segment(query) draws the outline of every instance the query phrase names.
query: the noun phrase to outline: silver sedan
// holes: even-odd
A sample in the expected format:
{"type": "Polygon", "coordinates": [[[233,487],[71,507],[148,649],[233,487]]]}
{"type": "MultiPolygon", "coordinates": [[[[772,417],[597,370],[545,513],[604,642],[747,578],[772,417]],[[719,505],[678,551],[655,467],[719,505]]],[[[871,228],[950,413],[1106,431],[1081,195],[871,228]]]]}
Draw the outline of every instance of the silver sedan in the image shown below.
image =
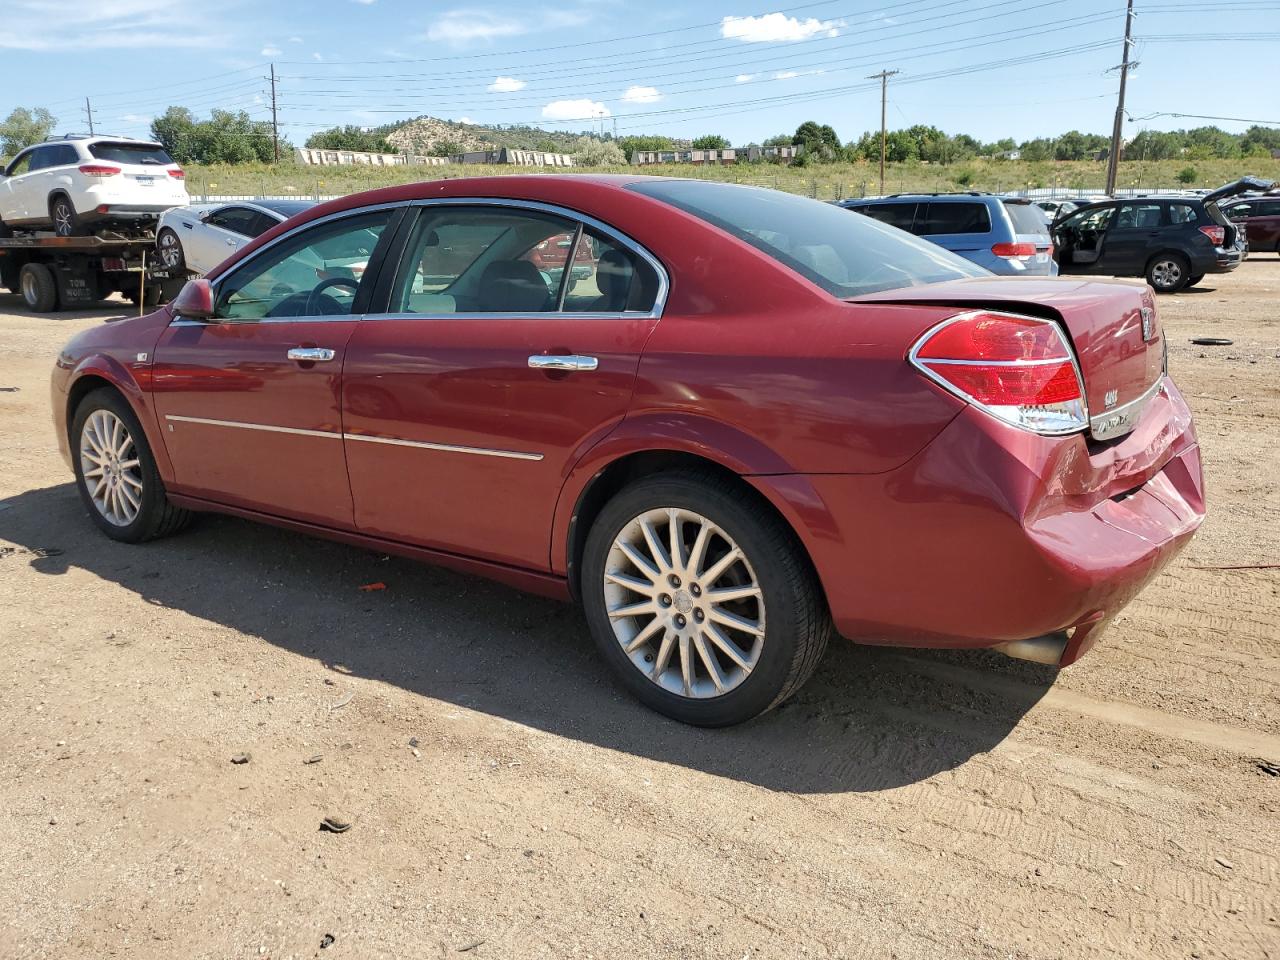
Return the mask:
{"type": "Polygon", "coordinates": [[[158,224],[156,241],[160,263],[166,270],[204,275],[256,237],[282,222],[314,205],[310,200],[247,200],[208,204],[198,204],[170,209],[162,215],[158,224]]]}

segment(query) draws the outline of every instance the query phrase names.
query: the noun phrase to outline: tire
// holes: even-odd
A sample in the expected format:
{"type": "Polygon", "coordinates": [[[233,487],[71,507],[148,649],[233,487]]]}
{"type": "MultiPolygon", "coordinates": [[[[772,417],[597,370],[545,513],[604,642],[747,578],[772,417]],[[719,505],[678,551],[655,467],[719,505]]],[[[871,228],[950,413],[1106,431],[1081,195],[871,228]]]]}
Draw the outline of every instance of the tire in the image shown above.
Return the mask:
{"type": "Polygon", "coordinates": [[[77,407],[71,426],[70,441],[77,485],[81,500],[95,524],[111,539],[129,543],[140,543],[175,533],[187,525],[192,514],[170,503],[143,430],[127,401],[114,389],[102,388],[88,394],[77,407]],[[119,448],[120,456],[111,454],[113,425],[118,423],[127,433],[119,448]],[[97,470],[106,466],[103,476],[86,478],[86,471],[97,470]],[[134,505],[124,493],[114,494],[112,488],[126,490],[137,501],[134,505]],[[95,485],[100,481],[110,484],[99,493],[95,485]]]}
{"type": "Polygon", "coordinates": [[[12,236],[12,229],[3,222],[3,220],[0,220],[0,239],[8,238],[12,236]]]}
{"type": "Polygon", "coordinates": [[[70,237],[83,235],[83,230],[70,199],[64,194],[57,194],[50,199],[49,208],[50,220],[53,226],[54,232],[57,236],[70,237]]]}
{"type": "Polygon", "coordinates": [[[1185,287],[1193,287],[1199,284],[1204,278],[1204,274],[1191,276],[1186,283],[1185,287]]]}
{"type": "Polygon", "coordinates": [[[718,727],[744,722],[782,703],[808,680],[825,650],[832,628],[824,597],[798,539],[781,519],[723,478],[709,473],[683,471],[651,476],[626,487],[604,506],[589,532],[583,559],[580,592],[593,639],[625,688],[650,708],[671,718],[697,726],[718,727]],[[685,563],[698,545],[699,531],[706,528],[699,573],[691,576],[684,563],[663,565],[649,545],[640,522],[647,520],[669,556],[672,517],[677,517],[685,563]],[[755,594],[713,601],[712,590],[755,594]],[[634,616],[618,616],[617,611],[628,606],[645,607],[634,616]],[[648,573],[632,558],[636,551],[650,562],[648,573]],[[741,559],[728,557],[730,545],[737,545],[741,559]],[[670,578],[676,570],[686,576],[678,582],[670,578]]]}
{"type": "Polygon", "coordinates": [[[1190,267],[1187,258],[1179,253],[1168,252],[1159,254],[1149,261],[1145,274],[1147,282],[1158,293],[1174,293],[1186,286],[1190,275],[1190,267]]]}
{"type": "Polygon", "coordinates": [[[165,270],[171,272],[186,272],[185,256],[179,236],[171,229],[166,227],[160,230],[156,240],[157,254],[161,267],[165,270]]]}
{"type": "Polygon", "coordinates": [[[122,292],[126,299],[136,306],[140,305],[144,307],[155,307],[161,302],[162,294],[162,289],[159,281],[150,281],[145,285],[143,296],[139,305],[139,290],[130,282],[130,289],[122,292]]]}
{"type": "Polygon", "coordinates": [[[43,264],[37,263],[27,263],[21,268],[18,281],[18,288],[28,309],[37,313],[47,313],[58,309],[58,289],[56,279],[51,269],[43,264]]]}

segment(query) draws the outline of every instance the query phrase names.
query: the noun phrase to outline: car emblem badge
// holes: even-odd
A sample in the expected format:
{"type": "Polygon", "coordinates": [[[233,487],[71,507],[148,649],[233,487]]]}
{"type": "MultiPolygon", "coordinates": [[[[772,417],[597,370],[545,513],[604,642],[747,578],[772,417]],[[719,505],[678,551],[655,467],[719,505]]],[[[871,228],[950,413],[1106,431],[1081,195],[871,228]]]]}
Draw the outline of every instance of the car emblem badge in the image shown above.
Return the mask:
{"type": "Polygon", "coordinates": [[[1152,339],[1154,328],[1154,311],[1152,307],[1143,306],[1141,310],[1142,334],[1144,341],[1152,339]]]}
{"type": "Polygon", "coordinates": [[[1104,406],[1109,409],[1115,405],[1118,399],[1118,390],[1114,389],[1107,391],[1104,397],[1104,406]]]}

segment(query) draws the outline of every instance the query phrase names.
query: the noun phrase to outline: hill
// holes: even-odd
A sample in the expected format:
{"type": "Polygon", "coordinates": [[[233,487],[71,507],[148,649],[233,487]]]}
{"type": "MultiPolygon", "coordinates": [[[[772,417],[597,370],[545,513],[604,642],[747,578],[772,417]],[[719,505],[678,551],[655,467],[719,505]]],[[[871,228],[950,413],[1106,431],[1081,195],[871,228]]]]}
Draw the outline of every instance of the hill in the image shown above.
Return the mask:
{"type": "Polygon", "coordinates": [[[431,155],[506,147],[554,152],[571,152],[581,138],[592,134],[559,131],[551,131],[529,126],[511,126],[495,128],[443,120],[428,116],[423,116],[381,127],[377,131],[399,151],[431,155]]]}

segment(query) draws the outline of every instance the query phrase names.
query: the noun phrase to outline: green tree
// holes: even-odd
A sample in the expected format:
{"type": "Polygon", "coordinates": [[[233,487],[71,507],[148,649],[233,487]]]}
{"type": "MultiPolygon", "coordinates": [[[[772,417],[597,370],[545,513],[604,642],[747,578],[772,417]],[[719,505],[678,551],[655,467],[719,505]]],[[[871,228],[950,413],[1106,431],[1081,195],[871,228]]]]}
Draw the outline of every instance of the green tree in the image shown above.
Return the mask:
{"type": "Polygon", "coordinates": [[[621,166],[626,164],[627,160],[625,153],[617,143],[584,136],[579,138],[572,152],[575,165],[592,166],[621,166]]]}
{"type": "Polygon", "coordinates": [[[691,144],[693,149],[716,150],[729,148],[731,144],[729,140],[722,136],[714,134],[707,134],[699,137],[693,140],[691,144]]]}
{"type": "Polygon", "coordinates": [[[162,144],[169,155],[179,163],[190,163],[195,161],[196,137],[197,122],[190,110],[184,107],[170,106],[163,114],[152,121],[150,129],[152,138],[162,144]]]}
{"type": "Polygon", "coordinates": [[[793,136],[788,134],[779,134],[767,138],[762,142],[762,146],[768,147],[775,146],[788,146],[793,144],[793,136]]]}
{"type": "Polygon", "coordinates": [[[312,134],[305,143],[306,147],[316,149],[341,150],[381,153],[397,153],[396,149],[380,133],[365,130],[354,125],[333,128],[312,134]]]}
{"type": "Polygon", "coordinates": [[[429,155],[446,157],[456,155],[465,152],[462,144],[456,141],[447,138],[436,141],[429,149],[429,155]]]}
{"type": "MultiPolygon", "coordinates": [[[[271,123],[252,120],[245,111],[213,110],[209,120],[197,121],[189,110],[179,107],[170,107],[151,124],[152,136],[163,145],[173,158],[180,163],[226,163],[269,162],[275,159],[271,123]]],[[[282,156],[293,149],[283,137],[280,143],[282,156]]]]}
{"type": "Polygon", "coordinates": [[[1130,160],[1166,160],[1180,156],[1186,146],[1185,136],[1180,132],[1169,132],[1145,130],[1138,133],[1123,149],[1122,158],[1130,160]]]}
{"type": "Polygon", "coordinates": [[[806,121],[800,125],[791,140],[792,144],[802,146],[807,159],[831,159],[839,157],[843,151],[839,137],[830,125],[820,125],[814,121],[806,121]]]}
{"type": "Polygon", "coordinates": [[[1021,159],[1025,161],[1040,162],[1051,159],[1053,155],[1052,145],[1051,141],[1045,138],[1037,138],[1023,143],[1020,147],[1021,159]]]}
{"type": "Polygon", "coordinates": [[[0,125],[0,155],[12,156],[29,145],[42,141],[51,134],[56,121],[52,114],[45,108],[28,109],[19,107],[14,109],[0,125]]]}
{"type": "Polygon", "coordinates": [[[673,142],[669,137],[661,136],[637,136],[620,137],[616,144],[623,150],[625,158],[629,163],[636,151],[657,151],[673,149],[673,142]]]}
{"type": "Polygon", "coordinates": [[[1198,172],[1194,166],[1187,166],[1178,172],[1177,177],[1178,181],[1183,184],[1191,184],[1196,182],[1198,178],[1198,172]]]}
{"type": "Polygon", "coordinates": [[[1280,150],[1280,128],[1274,127],[1266,127],[1255,125],[1246,130],[1240,139],[1240,145],[1242,152],[1246,155],[1258,155],[1269,156],[1272,150],[1280,150]]]}

